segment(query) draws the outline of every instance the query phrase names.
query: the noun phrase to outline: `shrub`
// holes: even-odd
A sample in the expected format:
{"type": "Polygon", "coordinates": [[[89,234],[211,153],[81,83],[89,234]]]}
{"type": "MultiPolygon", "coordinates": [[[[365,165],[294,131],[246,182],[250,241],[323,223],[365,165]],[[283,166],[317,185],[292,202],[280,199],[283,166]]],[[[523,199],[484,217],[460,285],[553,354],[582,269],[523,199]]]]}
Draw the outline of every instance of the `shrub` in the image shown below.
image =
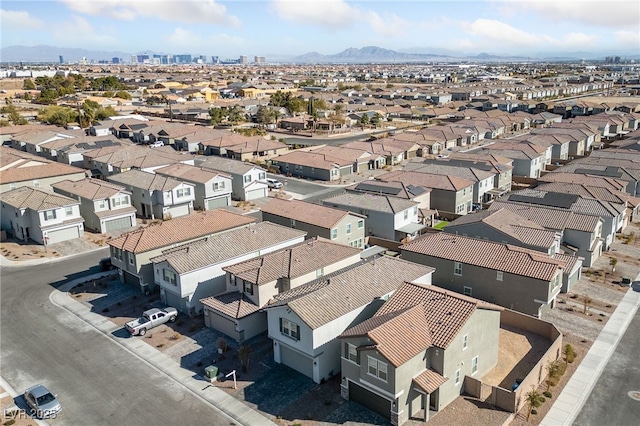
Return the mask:
{"type": "Polygon", "coordinates": [[[174,341],[179,339],[180,338],[180,334],[178,333],[174,333],[171,337],[170,335],[170,340],[174,340],[174,341]]]}
{"type": "Polygon", "coordinates": [[[165,346],[165,344],[163,343],[161,343],[155,346],[158,348],[161,348],[165,346]]]}
{"type": "Polygon", "coordinates": [[[109,308],[107,307],[103,309],[102,312],[104,313],[109,312],[109,308]]]}
{"type": "Polygon", "coordinates": [[[536,409],[532,409],[531,412],[531,414],[537,415],[537,413],[538,413],[536,409]]]}
{"type": "Polygon", "coordinates": [[[11,419],[2,424],[4,425],[7,426],[10,426],[16,423],[16,420],[15,419],[11,419]]]}
{"type": "Polygon", "coordinates": [[[577,355],[574,349],[571,344],[566,344],[564,347],[563,353],[565,356],[565,361],[568,363],[572,363],[575,359],[576,355],[577,355]]]}
{"type": "Polygon", "coordinates": [[[550,391],[546,391],[542,393],[544,394],[543,395],[547,398],[552,398],[552,393],[550,391]]]}
{"type": "Polygon", "coordinates": [[[189,328],[189,331],[192,332],[196,331],[197,327],[195,323],[192,323],[189,328]]]}

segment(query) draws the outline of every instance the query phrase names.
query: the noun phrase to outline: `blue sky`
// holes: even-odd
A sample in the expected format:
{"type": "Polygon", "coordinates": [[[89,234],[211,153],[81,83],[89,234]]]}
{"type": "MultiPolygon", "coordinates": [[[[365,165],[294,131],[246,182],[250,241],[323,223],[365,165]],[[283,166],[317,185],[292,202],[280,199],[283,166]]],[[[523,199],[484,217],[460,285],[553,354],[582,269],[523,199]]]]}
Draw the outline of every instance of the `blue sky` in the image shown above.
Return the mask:
{"type": "Polygon", "coordinates": [[[378,46],[386,49],[436,48],[472,54],[482,53],[532,55],[538,52],[566,52],[583,51],[640,54],[640,0],[419,0],[397,1],[381,0],[359,1],[337,0],[169,0],[3,0],[0,4],[1,46],[46,44],[56,46],[135,53],[147,50],[163,53],[217,55],[224,58],[242,55],[289,56],[316,51],[323,54],[334,54],[350,47],[378,46]]]}

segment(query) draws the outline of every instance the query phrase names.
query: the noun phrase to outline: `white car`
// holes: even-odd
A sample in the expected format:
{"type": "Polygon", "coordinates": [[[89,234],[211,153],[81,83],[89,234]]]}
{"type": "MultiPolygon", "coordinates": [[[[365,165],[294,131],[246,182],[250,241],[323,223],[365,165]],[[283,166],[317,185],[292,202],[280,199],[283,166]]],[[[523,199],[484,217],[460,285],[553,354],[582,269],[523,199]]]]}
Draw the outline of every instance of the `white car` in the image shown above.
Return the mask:
{"type": "Polygon", "coordinates": [[[266,179],[267,184],[270,189],[278,189],[283,187],[283,184],[279,181],[275,179],[269,178],[266,179]]]}
{"type": "Polygon", "coordinates": [[[157,141],[150,144],[149,143],[149,147],[153,148],[157,147],[161,147],[164,146],[164,142],[162,141],[157,141]]]}

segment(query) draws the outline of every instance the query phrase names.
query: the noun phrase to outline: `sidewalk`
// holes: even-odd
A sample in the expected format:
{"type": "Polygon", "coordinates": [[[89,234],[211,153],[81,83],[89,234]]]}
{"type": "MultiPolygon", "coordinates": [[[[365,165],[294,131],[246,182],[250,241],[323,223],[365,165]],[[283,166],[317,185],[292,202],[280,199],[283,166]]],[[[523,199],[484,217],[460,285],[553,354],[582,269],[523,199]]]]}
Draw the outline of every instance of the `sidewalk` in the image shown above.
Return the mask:
{"type": "Polygon", "coordinates": [[[571,425],[581,410],[621,339],[630,324],[640,305],[640,274],[639,273],[633,284],[629,289],[610,318],[594,343],[549,411],[540,424],[542,426],[548,426],[571,425]]]}
{"type": "Polygon", "coordinates": [[[104,317],[94,312],[88,307],[68,296],[66,292],[79,283],[89,279],[101,277],[109,273],[103,273],[83,277],[65,284],[51,294],[50,298],[52,303],[65,309],[103,333],[121,347],[139,358],[157,371],[164,374],[183,386],[197,397],[210,404],[216,409],[228,416],[231,424],[236,423],[244,425],[275,425],[270,420],[223,391],[211,385],[209,381],[189,370],[180,367],[173,359],[135,337],[123,339],[115,336],[113,332],[121,328],[104,317]]]}
{"type": "MultiPolygon", "coordinates": [[[[0,393],[0,399],[4,399],[6,396],[10,396],[14,401],[20,394],[0,375],[0,388],[2,389],[2,393],[0,393]]],[[[13,410],[17,410],[20,408],[14,404],[9,406],[2,406],[3,416],[7,413],[13,410]]],[[[38,426],[46,426],[49,424],[41,419],[32,418],[28,421],[34,421],[38,426]]]]}

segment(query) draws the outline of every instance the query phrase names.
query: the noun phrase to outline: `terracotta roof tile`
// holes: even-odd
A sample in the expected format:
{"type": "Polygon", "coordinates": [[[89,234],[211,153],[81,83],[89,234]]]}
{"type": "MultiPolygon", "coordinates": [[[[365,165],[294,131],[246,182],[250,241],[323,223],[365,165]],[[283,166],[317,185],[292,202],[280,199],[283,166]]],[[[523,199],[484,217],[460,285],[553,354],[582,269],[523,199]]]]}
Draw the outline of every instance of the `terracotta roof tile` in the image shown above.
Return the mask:
{"type": "Polygon", "coordinates": [[[0,194],[0,200],[4,203],[19,209],[30,209],[36,211],[42,211],[67,206],[78,205],[79,201],[57,194],[47,192],[31,187],[21,187],[0,194]]]}
{"type": "Polygon", "coordinates": [[[89,200],[99,200],[108,198],[120,193],[127,193],[124,187],[98,179],[87,178],[79,181],[74,181],[66,180],[53,184],[52,187],[53,187],[89,200]]]}
{"type": "Polygon", "coordinates": [[[444,383],[449,379],[444,377],[435,371],[431,369],[427,369],[419,375],[413,378],[412,382],[417,386],[427,393],[432,393],[440,387],[444,383]]]}
{"type": "Polygon", "coordinates": [[[457,192],[465,188],[473,187],[474,181],[462,178],[426,172],[407,171],[399,170],[380,175],[377,179],[384,181],[395,181],[402,182],[406,185],[412,185],[457,192]]]}
{"type": "Polygon", "coordinates": [[[333,228],[344,218],[351,213],[335,208],[299,200],[285,200],[277,198],[272,198],[261,210],[266,213],[292,219],[302,223],[306,223],[329,229],[333,228]]]}
{"type": "Polygon", "coordinates": [[[222,314],[235,319],[243,318],[260,310],[260,307],[252,303],[251,300],[242,293],[236,291],[206,298],[200,300],[203,304],[222,314]]]}
{"type": "Polygon", "coordinates": [[[21,182],[30,180],[77,174],[85,174],[85,170],[65,164],[50,160],[8,147],[2,146],[0,149],[0,181],[4,184],[12,182],[21,182]]]}

